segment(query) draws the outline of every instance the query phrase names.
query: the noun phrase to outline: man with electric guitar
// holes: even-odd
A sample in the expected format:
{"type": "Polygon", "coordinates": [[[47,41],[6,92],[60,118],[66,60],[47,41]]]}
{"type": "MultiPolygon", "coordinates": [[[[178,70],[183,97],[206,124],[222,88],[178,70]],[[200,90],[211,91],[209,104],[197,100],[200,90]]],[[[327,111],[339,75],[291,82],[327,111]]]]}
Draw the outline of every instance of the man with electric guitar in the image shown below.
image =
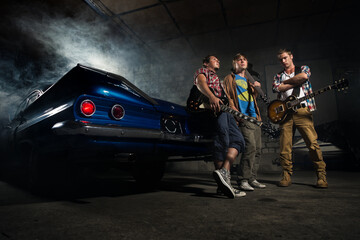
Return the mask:
{"type": "MultiPolygon", "coordinates": [[[[273,86],[273,91],[278,93],[278,99],[283,100],[290,98],[305,99],[293,106],[294,112],[289,113],[282,119],[275,116],[286,111],[285,107],[280,105],[275,107],[275,115],[269,109],[268,113],[270,120],[276,123],[280,123],[280,162],[283,170],[282,175],[282,179],[279,181],[278,186],[285,187],[291,185],[291,175],[293,174],[292,153],[293,136],[296,127],[299,131],[307,146],[311,160],[313,161],[317,176],[317,180],[316,187],[321,188],[327,188],[328,184],[326,178],[326,165],[323,159],[322,152],[317,141],[317,134],[314,127],[312,112],[316,110],[315,101],[313,97],[303,97],[312,95],[312,87],[309,79],[311,75],[310,68],[305,65],[300,67],[296,67],[293,62],[293,55],[291,51],[286,49],[281,49],[278,53],[278,58],[284,69],[274,77],[273,86]]],[[[270,107],[276,104],[270,103],[270,107]]]]}
{"type": "Polygon", "coordinates": [[[243,152],[245,146],[244,139],[233,116],[228,112],[221,111],[224,103],[221,99],[226,99],[227,95],[222,86],[216,72],[220,67],[220,62],[215,55],[209,55],[203,59],[203,67],[196,71],[194,77],[194,85],[191,91],[187,104],[188,109],[197,109],[198,107],[196,103],[199,102],[196,95],[194,98],[192,95],[199,93],[207,98],[207,102],[210,108],[215,114],[214,116],[216,124],[215,128],[216,134],[214,140],[214,151],[213,153],[215,169],[213,175],[218,185],[218,189],[229,198],[240,197],[245,196],[246,194],[232,187],[231,182],[230,168],[239,153],[243,152]]]}
{"type": "MultiPolygon", "coordinates": [[[[247,70],[248,66],[248,60],[244,54],[239,53],[233,58],[232,67],[232,72],[226,76],[223,83],[225,89],[229,94],[229,101],[231,106],[233,106],[234,110],[238,111],[248,116],[255,118],[261,122],[260,111],[257,104],[256,97],[258,93],[255,88],[260,89],[261,85],[258,81],[250,82],[249,78],[250,74],[247,70]]],[[[237,181],[240,189],[246,191],[252,191],[256,188],[264,188],[267,186],[257,181],[257,173],[260,165],[261,147],[261,128],[253,123],[239,119],[239,127],[244,137],[246,146],[241,158],[238,168],[238,172],[237,181]]]]}

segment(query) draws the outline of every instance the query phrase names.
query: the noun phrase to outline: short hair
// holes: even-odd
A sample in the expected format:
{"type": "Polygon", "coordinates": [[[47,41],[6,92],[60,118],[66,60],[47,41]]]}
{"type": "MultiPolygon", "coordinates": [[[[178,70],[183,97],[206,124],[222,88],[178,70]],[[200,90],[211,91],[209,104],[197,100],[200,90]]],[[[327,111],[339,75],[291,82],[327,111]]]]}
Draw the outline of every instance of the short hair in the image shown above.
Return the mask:
{"type": "Polygon", "coordinates": [[[233,61],[236,61],[240,59],[240,57],[243,57],[247,60],[246,54],[245,56],[243,53],[238,53],[234,56],[233,61]]]}
{"type": "Polygon", "coordinates": [[[278,56],[284,53],[286,53],[290,55],[293,55],[291,50],[284,48],[282,50],[281,48],[278,52],[278,56]]]}
{"type": "Polygon", "coordinates": [[[210,58],[213,57],[214,57],[218,58],[214,55],[207,55],[207,56],[203,58],[203,64],[208,63],[210,62],[210,58]]]}

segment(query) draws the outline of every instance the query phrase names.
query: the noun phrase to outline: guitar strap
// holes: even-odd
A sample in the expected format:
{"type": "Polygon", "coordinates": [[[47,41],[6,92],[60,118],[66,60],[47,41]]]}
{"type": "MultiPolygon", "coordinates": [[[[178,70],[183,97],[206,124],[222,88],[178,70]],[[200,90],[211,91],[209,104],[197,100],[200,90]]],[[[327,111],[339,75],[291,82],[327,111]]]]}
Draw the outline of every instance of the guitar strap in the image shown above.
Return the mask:
{"type": "MultiPolygon", "coordinates": [[[[240,93],[244,99],[250,103],[251,97],[250,92],[247,99],[247,97],[245,97],[245,96],[242,91],[241,93],[240,91],[240,93]]],[[[248,89],[247,91],[249,91],[248,89]]]]}
{"type": "MultiPolygon", "coordinates": [[[[300,93],[300,89],[301,85],[300,85],[296,87],[295,87],[292,93],[292,95],[296,96],[297,97],[298,97],[300,93]]],[[[301,68],[297,66],[295,66],[295,74],[294,76],[300,73],[301,73],[301,68]]]]}
{"type": "MultiPolygon", "coordinates": [[[[266,95],[262,90],[260,87],[255,87],[255,88],[260,95],[262,99],[266,102],[268,102],[267,96],[266,95]]],[[[246,76],[252,84],[254,84],[256,80],[254,79],[247,69],[245,70],[246,76]]]]}

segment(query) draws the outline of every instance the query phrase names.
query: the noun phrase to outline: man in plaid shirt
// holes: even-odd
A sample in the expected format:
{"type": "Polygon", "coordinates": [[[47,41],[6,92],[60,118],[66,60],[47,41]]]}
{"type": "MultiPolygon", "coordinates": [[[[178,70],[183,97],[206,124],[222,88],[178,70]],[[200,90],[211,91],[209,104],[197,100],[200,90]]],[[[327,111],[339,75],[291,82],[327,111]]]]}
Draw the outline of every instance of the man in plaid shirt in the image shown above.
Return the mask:
{"type": "MultiPolygon", "coordinates": [[[[293,134],[295,131],[295,127],[299,131],[305,142],[309,150],[310,157],[314,164],[317,176],[317,180],[316,187],[323,188],[327,188],[328,184],[326,178],[326,165],[323,159],[322,152],[318,143],[317,142],[317,134],[314,127],[312,111],[316,110],[315,99],[311,98],[302,102],[296,112],[288,115],[280,125],[281,134],[280,137],[280,162],[283,169],[282,178],[278,185],[284,187],[291,185],[291,175],[293,174],[292,155],[292,146],[293,134]]],[[[293,62],[293,56],[291,51],[286,49],[281,49],[278,53],[278,58],[284,70],[276,75],[273,82],[273,91],[278,93],[278,97],[280,100],[284,100],[291,95],[294,94],[295,89],[297,88],[299,98],[312,93],[312,89],[310,81],[311,72],[309,66],[302,66],[299,73],[294,72],[296,68],[293,62]]]]}
{"type": "MultiPolygon", "coordinates": [[[[284,93],[280,92],[278,89],[281,83],[285,80],[289,78],[289,77],[285,71],[282,71],[275,76],[273,84],[273,88],[275,92],[278,92],[278,97],[280,100],[284,100],[289,96],[290,96],[293,90],[292,88],[288,90],[284,93]]],[[[301,91],[299,97],[303,97],[304,95],[308,95],[312,93],[312,87],[310,81],[305,81],[301,86],[301,91]]],[[[310,98],[306,100],[306,104],[310,111],[315,111],[316,109],[315,100],[314,98],[310,98]]],[[[305,73],[307,77],[307,79],[310,79],[311,74],[310,69],[308,66],[304,65],[305,66],[301,66],[301,72],[305,73]]]]}
{"type": "Polygon", "coordinates": [[[231,182],[230,167],[235,160],[239,153],[241,153],[244,149],[245,141],[237,125],[235,118],[229,112],[220,112],[220,105],[224,103],[219,99],[227,95],[222,86],[216,72],[220,67],[220,62],[215,55],[209,55],[203,59],[203,67],[196,71],[194,77],[194,84],[200,92],[208,98],[208,101],[212,111],[216,113],[215,121],[216,123],[216,134],[214,140],[214,150],[213,154],[215,169],[213,175],[218,185],[218,193],[222,193],[231,198],[244,196],[247,194],[232,187],[231,182]]]}

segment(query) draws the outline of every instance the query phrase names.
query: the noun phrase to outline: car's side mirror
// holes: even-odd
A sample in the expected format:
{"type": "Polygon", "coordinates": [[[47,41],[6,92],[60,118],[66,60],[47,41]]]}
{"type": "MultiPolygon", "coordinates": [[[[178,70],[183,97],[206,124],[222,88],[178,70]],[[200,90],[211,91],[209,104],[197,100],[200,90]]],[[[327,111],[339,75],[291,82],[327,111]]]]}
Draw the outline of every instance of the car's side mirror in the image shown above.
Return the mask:
{"type": "Polygon", "coordinates": [[[15,118],[15,119],[13,120],[18,121],[21,123],[25,122],[26,120],[23,115],[23,111],[21,111],[15,118]]]}

